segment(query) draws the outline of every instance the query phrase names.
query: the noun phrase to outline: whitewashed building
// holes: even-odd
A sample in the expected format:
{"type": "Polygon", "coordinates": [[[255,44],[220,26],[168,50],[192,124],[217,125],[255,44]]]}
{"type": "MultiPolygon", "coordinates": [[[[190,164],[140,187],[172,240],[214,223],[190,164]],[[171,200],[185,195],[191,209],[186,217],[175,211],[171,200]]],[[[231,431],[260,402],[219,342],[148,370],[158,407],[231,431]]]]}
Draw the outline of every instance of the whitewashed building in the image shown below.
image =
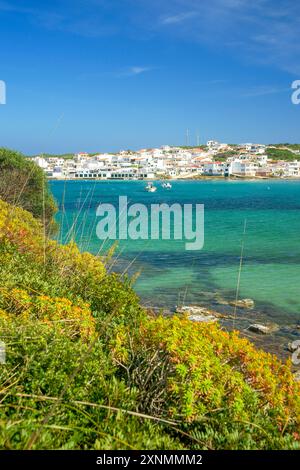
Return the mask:
{"type": "Polygon", "coordinates": [[[255,176],[258,169],[258,164],[252,161],[249,161],[237,159],[232,162],[231,163],[231,174],[235,175],[248,176],[255,176]]]}

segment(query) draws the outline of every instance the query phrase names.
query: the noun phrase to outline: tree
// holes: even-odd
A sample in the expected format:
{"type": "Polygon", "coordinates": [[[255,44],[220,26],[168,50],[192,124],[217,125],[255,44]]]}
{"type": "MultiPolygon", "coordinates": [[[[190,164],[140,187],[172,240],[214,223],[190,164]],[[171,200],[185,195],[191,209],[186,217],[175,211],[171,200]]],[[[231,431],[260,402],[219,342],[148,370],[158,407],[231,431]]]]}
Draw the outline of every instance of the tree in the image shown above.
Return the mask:
{"type": "Polygon", "coordinates": [[[7,202],[18,206],[30,212],[37,218],[41,220],[45,225],[47,232],[54,230],[55,225],[53,217],[57,209],[55,201],[51,193],[43,170],[19,152],[0,147],[0,198],[7,202]]]}

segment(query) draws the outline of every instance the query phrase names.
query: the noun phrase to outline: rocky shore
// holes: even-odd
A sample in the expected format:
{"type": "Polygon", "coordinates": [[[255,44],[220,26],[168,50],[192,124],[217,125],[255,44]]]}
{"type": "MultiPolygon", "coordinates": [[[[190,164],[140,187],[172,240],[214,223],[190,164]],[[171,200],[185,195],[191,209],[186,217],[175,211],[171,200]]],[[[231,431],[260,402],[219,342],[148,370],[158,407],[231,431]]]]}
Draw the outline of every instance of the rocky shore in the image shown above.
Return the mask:
{"type": "MultiPolygon", "coordinates": [[[[177,306],[172,309],[159,309],[155,308],[151,309],[155,314],[161,313],[165,316],[171,316],[175,314],[186,315],[192,322],[209,323],[213,323],[218,322],[226,330],[231,331],[235,329],[239,331],[241,335],[247,338],[257,346],[268,352],[275,354],[280,358],[284,360],[291,359],[297,348],[295,342],[300,340],[300,323],[282,324],[278,324],[272,321],[267,321],[264,315],[257,310],[253,299],[244,299],[226,300],[219,293],[207,292],[205,294],[206,299],[210,299],[210,303],[214,308],[201,305],[189,304],[177,306]]],[[[300,381],[300,365],[294,364],[295,377],[300,381]]]]}

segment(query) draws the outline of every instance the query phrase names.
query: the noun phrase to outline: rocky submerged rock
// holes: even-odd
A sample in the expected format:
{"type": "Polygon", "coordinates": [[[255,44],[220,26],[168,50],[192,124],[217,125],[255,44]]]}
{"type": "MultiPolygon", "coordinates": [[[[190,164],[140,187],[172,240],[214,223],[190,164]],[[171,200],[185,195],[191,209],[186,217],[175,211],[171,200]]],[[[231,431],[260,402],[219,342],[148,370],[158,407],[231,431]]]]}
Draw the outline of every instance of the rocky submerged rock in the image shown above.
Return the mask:
{"type": "Polygon", "coordinates": [[[221,297],[217,297],[216,296],[215,301],[218,305],[223,305],[227,306],[232,304],[229,303],[231,302],[221,297]]]}
{"type": "Polygon", "coordinates": [[[291,335],[298,339],[300,336],[300,331],[297,325],[285,325],[281,327],[283,328],[282,329],[283,333],[288,334],[286,335],[291,335]]]}
{"type": "Polygon", "coordinates": [[[214,316],[212,315],[208,315],[204,314],[202,315],[191,315],[187,318],[190,318],[188,319],[194,322],[215,322],[219,320],[214,316]]]}
{"type": "Polygon", "coordinates": [[[279,330],[279,326],[275,324],[253,324],[248,327],[249,332],[250,331],[258,334],[262,334],[265,335],[273,333],[279,330]]]}
{"type": "Polygon", "coordinates": [[[206,299],[211,301],[216,304],[221,305],[225,305],[235,306],[239,308],[252,309],[255,305],[254,300],[248,298],[236,300],[227,300],[227,299],[223,297],[223,293],[218,291],[216,292],[211,292],[201,291],[200,294],[206,299]]]}
{"type": "Polygon", "coordinates": [[[190,305],[192,306],[185,306],[177,307],[176,309],[176,313],[187,314],[189,314],[188,318],[192,321],[197,322],[215,322],[219,320],[217,319],[222,317],[222,315],[217,312],[214,311],[200,306],[196,306],[190,305]]]}
{"type": "Polygon", "coordinates": [[[239,308],[251,309],[254,308],[255,304],[253,300],[251,299],[239,299],[241,300],[234,301],[230,301],[229,304],[233,306],[235,306],[239,308]]]}
{"type": "Polygon", "coordinates": [[[204,291],[200,291],[199,294],[200,294],[202,298],[213,300],[219,298],[221,294],[218,292],[204,291]]]}
{"type": "Polygon", "coordinates": [[[297,349],[297,346],[295,346],[294,342],[289,342],[287,345],[286,349],[288,349],[286,350],[292,353],[297,349]]]}

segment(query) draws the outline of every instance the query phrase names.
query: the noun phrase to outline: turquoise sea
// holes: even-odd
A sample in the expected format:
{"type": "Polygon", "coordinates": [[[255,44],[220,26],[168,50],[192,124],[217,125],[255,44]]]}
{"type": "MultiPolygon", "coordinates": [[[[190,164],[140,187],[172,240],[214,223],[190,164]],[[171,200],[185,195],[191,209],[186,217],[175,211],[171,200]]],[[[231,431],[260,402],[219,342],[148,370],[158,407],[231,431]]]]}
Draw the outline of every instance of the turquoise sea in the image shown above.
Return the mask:
{"type": "MultiPolygon", "coordinates": [[[[148,193],[144,190],[146,183],[141,181],[63,181],[51,182],[51,188],[60,206],[58,217],[61,229],[59,237],[64,242],[74,237],[83,250],[87,250],[93,253],[105,253],[110,243],[96,239],[96,208],[101,203],[117,204],[119,195],[127,196],[130,203],[142,203],[148,205],[152,203],[202,203],[205,207],[205,243],[202,251],[186,251],[182,241],[150,240],[120,241],[114,259],[112,269],[131,273],[140,272],[135,287],[145,305],[174,309],[175,305],[186,304],[201,304],[229,312],[230,307],[220,300],[229,301],[235,298],[245,218],[247,223],[244,241],[244,254],[240,285],[240,298],[252,298],[255,302],[255,308],[251,315],[261,319],[271,320],[283,326],[297,323],[300,317],[300,182],[279,180],[245,181],[175,181],[171,190],[166,190],[157,182],[158,189],[156,193],[148,193]]],[[[251,314],[242,311],[240,317],[251,314]]]]}

